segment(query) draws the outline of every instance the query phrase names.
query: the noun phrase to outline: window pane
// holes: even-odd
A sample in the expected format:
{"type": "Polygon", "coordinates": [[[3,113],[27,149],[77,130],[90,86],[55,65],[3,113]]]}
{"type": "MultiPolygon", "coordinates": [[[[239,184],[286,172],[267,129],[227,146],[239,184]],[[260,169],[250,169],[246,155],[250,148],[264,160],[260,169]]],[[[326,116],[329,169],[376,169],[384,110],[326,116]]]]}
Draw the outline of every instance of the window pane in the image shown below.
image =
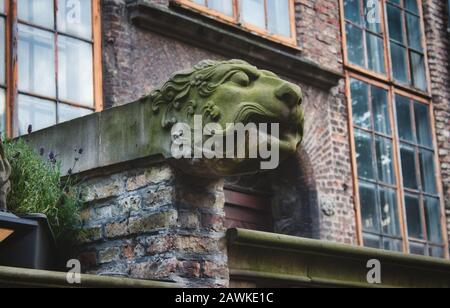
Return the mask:
{"type": "Polygon", "coordinates": [[[424,56],[420,54],[413,52],[410,53],[411,61],[411,67],[413,82],[414,86],[419,89],[423,91],[427,91],[427,86],[425,70],[424,56]]]}
{"type": "Polygon", "coordinates": [[[5,126],[6,121],[5,114],[6,114],[5,109],[5,90],[2,88],[0,88],[0,133],[4,133],[6,125],[5,126]]]}
{"type": "Polygon", "coordinates": [[[406,49],[403,47],[394,43],[391,43],[391,57],[393,72],[393,78],[398,81],[405,83],[409,83],[409,81],[407,71],[407,56],[406,49]]]}
{"type": "Polygon", "coordinates": [[[264,29],[266,28],[265,23],[265,7],[264,0],[240,0],[241,11],[241,15],[242,21],[258,27],[264,29]]]}
{"type": "Polygon", "coordinates": [[[364,82],[352,79],[351,84],[351,94],[352,104],[353,120],[353,124],[364,128],[371,129],[371,117],[369,108],[368,91],[368,85],[364,82]]]}
{"type": "Polygon", "coordinates": [[[411,115],[410,101],[408,99],[398,95],[396,95],[396,107],[398,131],[400,139],[412,142],[414,142],[411,115]]]}
{"type": "Polygon", "coordinates": [[[419,154],[420,162],[421,176],[422,184],[424,192],[431,194],[437,194],[435,166],[434,161],[435,157],[433,151],[424,150],[420,150],[419,154]]]}
{"type": "Polygon", "coordinates": [[[29,125],[31,125],[33,132],[56,124],[56,104],[53,102],[40,99],[28,96],[23,95],[19,95],[18,109],[19,125],[19,134],[22,135],[27,134],[29,125]]]}
{"type": "Polygon", "coordinates": [[[395,184],[395,176],[393,164],[393,150],[392,141],[388,139],[381,137],[377,136],[376,139],[377,169],[378,167],[378,180],[390,184],[395,184]]]}
{"type": "Polygon", "coordinates": [[[369,69],[370,69],[376,72],[384,74],[385,73],[384,45],[382,38],[372,34],[366,33],[368,60],[369,69]]]}
{"type": "Polygon", "coordinates": [[[437,258],[444,258],[445,256],[444,249],[441,247],[430,247],[429,250],[429,256],[437,258]]]}
{"type": "Polygon", "coordinates": [[[424,201],[425,203],[426,222],[427,224],[428,240],[434,243],[441,244],[443,243],[442,231],[441,226],[441,217],[440,204],[439,199],[429,197],[425,197],[424,201]]]}
{"type": "Polygon", "coordinates": [[[372,135],[366,133],[359,130],[355,130],[356,155],[357,161],[358,175],[362,178],[371,179],[375,180],[375,174],[373,165],[374,163],[374,158],[372,152],[372,135]]]}
{"type": "Polygon", "coordinates": [[[51,29],[55,28],[54,27],[54,11],[53,0],[18,0],[17,3],[18,19],[30,23],[51,29]]]}
{"type": "Polygon", "coordinates": [[[372,31],[373,32],[381,34],[382,33],[381,24],[381,17],[380,4],[379,0],[364,0],[364,8],[366,23],[366,28],[372,31]]]}
{"type": "Polygon", "coordinates": [[[6,74],[5,73],[5,60],[6,62],[5,53],[6,49],[5,44],[6,46],[5,35],[5,19],[1,17],[0,18],[0,84],[5,84],[5,78],[6,74]]]}
{"type": "Polygon", "coordinates": [[[408,43],[410,47],[418,51],[422,51],[421,30],[420,20],[419,17],[406,13],[407,26],[408,30],[408,43]]]}
{"type": "Polygon", "coordinates": [[[420,255],[425,256],[427,255],[426,250],[426,249],[425,245],[417,243],[410,243],[410,253],[416,255],[420,255]]]}
{"type": "Polygon", "coordinates": [[[361,19],[361,15],[360,0],[345,0],[344,2],[345,18],[357,24],[362,25],[361,19]]]}
{"type": "Polygon", "coordinates": [[[405,187],[412,189],[418,189],[416,167],[415,152],[414,148],[402,144],[401,149],[401,161],[403,181],[405,187]]]}
{"type": "Polygon", "coordinates": [[[347,52],[349,61],[354,64],[362,67],[366,67],[365,63],[364,52],[364,45],[362,44],[363,40],[363,31],[360,29],[350,24],[346,25],[347,48],[347,52]]]}
{"type": "Polygon", "coordinates": [[[78,108],[69,105],[63,104],[59,103],[61,104],[58,104],[58,117],[59,123],[60,123],[72,120],[76,118],[82,117],[88,115],[92,113],[92,111],[88,109],[78,108]]]}
{"type": "Polygon", "coordinates": [[[389,135],[391,134],[390,120],[388,106],[388,94],[386,90],[375,87],[371,88],[372,105],[374,116],[374,122],[375,130],[384,134],[389,135]]]}
{"type": "Polygon", "coordinates": [[[409,237],[420,239],[424,239],[424,234],[422,226],[421,212],[420,208],[419,199],[417,196],[407,195],[405,197],[405,202],[407,221],[408,231],[409,237]]]}
{"type": "Polygon", "coordinates": [[[418,6],[417,1],[418,0],[405,0],[404,3],[405,8],[417,14],[419,14],[418,6]]]}
{"type": "Polygon", "coordinates": [[[380,249],[381,247],[381,238],[378,236],[373,235],[369,234],[365,234],[363,235],[364,245],[365,247],[372,248],[380,249]]]}
{"type": "Polygon", "coordinates": [[[361,183],[359,189],[361,209],[361,214],[363,226],[363,229],[370,232],[381,233],[380,222],[379,208],[377,204],[376,193],[376,189],[375,185],[361,183]]]}
{"type": "Polygon", "coordinates": [[[403,30],[403,22],[402,13],[400,9],[391,5],[388,4],[387,7],[388,23],[389,31],[389,35],[390,39],[392,39],[402,43],[404,43],[403,30]]]}
{"type": "Polygon", "coordinates": [[[58,0],[58,12],[57,16],[58,22],[58,30],[65,33],[77,36],[88,39],[92,39],[92,0],[58,0]]]}
{"type": "Polygon", "coordinates": [[[268,29],[270,33],[281,35],[287,37],[291,37],[290,21],[289,2],[288,0],[268,0],[268,29]]]}
{"type": "Polygon", "coordinates": [[[55,87],[55,77],[54,42],[52,33],[23,25],[19,25],[18,59],[19,71],[19,75],[18,82],[19,90],[38,94],[50,97],[55,97],[56,92],[55,87]]]}
{"type": "Polygon", "coordinates": [[[397,202],[396,193],[394,190],[381,188],[380,191],[381,218],[381,225],[383,230],[383,234],[400,237],[400,228],[399,224],[397,202]]]}
{"type": "Polygon", "coordinates": [[[433,144],[430,121],[429,110],[428,106],[420,103],[414,103],[415,116],[415,120],[416,128],[418,143],[421,145],[426,146],[432,148],[433,144]]]}
{"type": "Polygon", "coordinates": [[[5,0],[0,0],[0,12],[5,12],[5,0]]]}
{"type": "Polygon", "coordinates": [[[384,249],[386,250],[398,252],[403,252],[403,246],[402,241],[398,240],[390,239],[384,239],[383,241],[384,249]]]}
{"type": "Polygon", "coordinates": [[[59,71],[58,77],[59,85],[59,99],[74,102],[88,106],[93,106],[93,72],[92,49],[92,45],[88,43],[78,40],[63,36],[58,36],[58,53],[59,71]]]}

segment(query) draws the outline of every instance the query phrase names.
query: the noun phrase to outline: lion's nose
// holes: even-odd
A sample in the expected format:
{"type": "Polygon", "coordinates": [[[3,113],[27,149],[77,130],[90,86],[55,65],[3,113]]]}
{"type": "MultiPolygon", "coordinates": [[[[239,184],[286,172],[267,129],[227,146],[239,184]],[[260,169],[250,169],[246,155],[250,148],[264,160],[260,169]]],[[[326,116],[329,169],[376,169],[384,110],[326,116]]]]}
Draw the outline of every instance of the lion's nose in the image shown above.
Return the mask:
{"type": "Polygon", "coordinates": [[[284,83],[276,89],[275,92],[276,97],[285,103],[290,107],[292,108],[301,103],[302,94],[301,89],[297,86],[293,84],[288,83],[284,83]]]}

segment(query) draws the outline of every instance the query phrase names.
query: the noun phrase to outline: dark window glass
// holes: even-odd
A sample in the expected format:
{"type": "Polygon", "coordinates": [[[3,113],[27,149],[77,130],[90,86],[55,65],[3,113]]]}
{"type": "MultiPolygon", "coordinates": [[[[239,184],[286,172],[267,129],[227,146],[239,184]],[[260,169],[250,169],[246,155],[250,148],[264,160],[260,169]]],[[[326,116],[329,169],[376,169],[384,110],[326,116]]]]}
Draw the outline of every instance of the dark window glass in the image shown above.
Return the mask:
{"type": "Polygon", "coordinates": [[[368,179],[375,179],[375,174],[373,165],[374,159],[372,152],[372,135],[361,131],[356,129],[355,134],[356,152],[358,169],[358,173],[360,177],[368,179]]]}
{"type": "Polygon", "coordinates": [[[413,238],[420,239],[424,239],[424,232],[422,222],[420,205],[418,196],[409,195],[405,195],[405,204],[407,220],[408,232],[409,236],[413,238]]]}
{"type": "Polygon", "coordinates": [[[421,40],[422,40],[420,28],[420,21],[419,17],[416,16],[408,13],[406,13],[406,17],[408,30],[408,38],[409,46],[414,49],[418,51],[422,51],[422,44],[421,40]]]}
{"type": "Polygon", "coordinates": [[[443,240],[441,226],[441,220],[440,203],[438,198],[425,197],[424,203],[425,207],[426,220],[427,226],[428,240],[434,243],[440,244],[443,240]]]}
{"type": "Polygon", "coordinates": [[[364,240],[364,246],[370,248],[380,249],[381,247],[381,237],[379,236],[374,235],[370,234],[364,234],[363,238],[364,240]]]}
{"type": "Polygon", "coordinates": [[[406,9],[416,14],[419,14],[418,5],[417,0],[404,0],[404,4],[406,9]]]}
{"type": "Polygon", "coordinates": [[[398,215],[398,211],[396,193],[394,190],[381,188],[380,191],[381,220],[381,223],[383,234],[393,236],[400,237],[400,229],[398,215]]]}
{"type": "Polygon", "coordinates": [[[377,233],[381,233],[380,226],[380,216],[378,212],[378,209],[376,195],[376,190],[375,185],[361,183],[359,190],[360,195],[361,213],[362,218],[363,228],[366,231],[377,233]]]}
{"type": "Polygon", "coordinates": [[[364,46],[361,42],[363,42],[363,32],[361,29],[349,24],[346,25],[347,41],[347,48],[348,58],[350,62],[361,67],[365,67],[364,46]]]}
{"type": "Polygon", "coordinates": [[[410,253],[416,255],[420,255],[425,256],[427,255],[426,251],[426,247],[424,244],[414,243],[410,243],[410,253]]]}
{"type": "Polygon", "coordinates": [[[415,151],[413,147],[402,145],[401,148],[401,163],[402,169],[403,183],[406,188],[413,189],[418,189],[417,175],[415,155],[415,151]]]}
{"type": "Polygon", "coordinates": [[[391,140],[383,137],[377,136],[375,141],[376,141],[377,168],[378,172],[378,180],[390,184],[395,184],[395,177],[393,163],[393,148],[391,140]]]}
{"type": "Polygon", "coordinates": [[[348,20],[360,25],[362,24],[361,19],[361,15],[360,0],[345,0],[344,3],[345,18],[348,20]]]}
{"type": "Polygon", "coordinates": [[[400,139],[412,142],[414,142],[411,113],[410,102],[407,98],[397,95],[396,98],[397,119],[398,131],[400,139]]]}
{"type": "Polygon", "coordinates": [[[389,4],[387,4],[387,9],[388,23],[390,39],[396,40],[398,42],[402,43],[404,42],[403,31],[403,22],[402,11],[398,8],[389,4]]]}
{"type": "Polygon", "coordinates": [[[403,246],[402,241],[398,240],[385,238],[383,241],[385,251],[386,250],[398,252],[402,252],[403,250],[403,246]]]}
{"type": "Polygon", "coordinates": [[[383,89],[375,87],[371,87],[371,93],[372,107],[374,115],[374,122],[375,130],[386,135],[390,135],[391,133],[390,120],[388,106],[388,93],[383,89]]]}
{"type": "Polygon", "coordinates": [[[416,52],[412,52],[410,53],[411,65],[411,69],[413,81],[413,85],[418,89],[423,90],[421,91],[426,91],[427,87],[426,80],[425,68],[424,57],[422,54],[414,53],[416,52]]]}
{"type": "Polygon", "coordinates": [[[430,194],[437,194],[436,183],[435,165],[434,160],[435,159],[434,152],[426,150],[421,149],[419,153],[419,160],[420,166],[422,186],[423,191],[430,194]]]}
{"type": "Polygon", "coordinates": [[[407,57],[406,48],[403,47],[395,43],[390,43],[391,49],[391,53],[392,69],[393,77],[397,80],[404,83],[408,83],[407,64],[407,57]]]}
{"type": "Polygon", "coordinates": [[[428,106],[420,103],[415,103],[414,105],[416,129],[418,142],[420,145],[425,146],[431,148],[433,147],[433,143],[431,131],[430,118],[429,110],[428,106]]]}
{"type": "Polygon", "coordinates": [[[437,247],[431,246],[429,249],[429,256],[437,258],[444,258],[445,256],[444,249],[441,247],[437,247]]]}
{"type": "Polygon", "coordinates": [[[366,83],[353,79],[351,82],[351,94],[352,104],[353,124],[363,128],[371,129],[371,119],[369,106],[368,93],[368,86],[366,83]]]}
{"type": "Polygon", "coordinates": [[[367,44],[368,60],[368,68],[373,71],[384,74],[385,73],[384,52],[384,44],[382,38],[372,34],[368,33],[366,35],[367,44]]]}

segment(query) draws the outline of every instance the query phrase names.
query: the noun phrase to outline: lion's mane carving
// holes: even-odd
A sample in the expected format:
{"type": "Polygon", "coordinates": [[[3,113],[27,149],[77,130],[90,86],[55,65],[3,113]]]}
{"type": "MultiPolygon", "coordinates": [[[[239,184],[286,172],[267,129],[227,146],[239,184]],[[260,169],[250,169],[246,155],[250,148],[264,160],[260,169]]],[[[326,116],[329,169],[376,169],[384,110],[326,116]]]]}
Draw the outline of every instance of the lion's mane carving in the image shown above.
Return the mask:
{"type": "MultiPolygon", "coordinates": [[[[302,92],[298,86],[283,80],[271,72],[259,69],[242,60],[217,61],[206,60],[201,62],[189,70],[176,73],[163,86],[140,100],[145,103],[151,104],[152,113],[159,119],[162,130],[170,130],[178,121],[193,126],[194,115],[202,115],[204,124],[211,123],[217,123],[225,128],[228,123],[241,123],[245,125],[249,123],[279,123],[281,128],[280,139],[282,158],[295,153],[303,135],[303,113],[300,106],[302,99],[302,92]]],[[[253,171],[254,167],[242,168],[244,165],[249,166],[245,160],[229,159],[223,159],[207,162],[191,161],[182,163],[192,165],[193,169],[199,169],[199,165],[205,163],[200,168],[210,171],[219,175],[235,174],[237,169],[242,169],[245,173],[253,171]]]]}

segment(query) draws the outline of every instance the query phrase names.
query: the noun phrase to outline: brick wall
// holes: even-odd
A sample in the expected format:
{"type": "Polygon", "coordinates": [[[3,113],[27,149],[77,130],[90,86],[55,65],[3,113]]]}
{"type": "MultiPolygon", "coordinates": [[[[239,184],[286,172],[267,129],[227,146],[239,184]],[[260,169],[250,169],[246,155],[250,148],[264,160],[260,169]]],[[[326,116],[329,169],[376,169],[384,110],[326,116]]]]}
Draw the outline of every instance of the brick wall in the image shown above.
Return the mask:
{"type": "Polygon", "coordinates": [[[449,54],[450,48],[447,17],[447,8],[446,1],[436,0],[428,0],[423,3],[424,14],[429,66],[431,79],[433,103],[435,114],[435,121],[438,143],[440,164],[447,215],[448,229],[450,233],[450,87],[449,54]]]}
{"type": "Polygon", "coordinates": [[[82,245],[78,249],[78,257],[82,263],[84,272],[93,274],[116,275],[140,279],[155,279],[175,281],[189,287],[226,287],[228,283],[228,274],[226,248],[224,236],[224,198],[222,181],[200,180],[193,181],[173,171],[169,166],[163,164],[150,167],[123,171],[108,175],[96,176],[83,184],[86,188],[85,196],[86,206],[82,213],[82,222],[85,232],[82,245]]]}
{"type": "MultiPolygon", "coordinates": [[[[306,128],[302,154],[297,158],[297,178],[292,181],[289,190],[283,190],[285,197],[289,193],[293,198],[285,198],[283,205],[279,203],[274,205],[291,209],[283,214],[288,216],[295,212],[295,217],[306,216],[302,209],[307,205],[310,217],[297,219],[287,226],[283,215],[279,217],[280,227],[279,232],[294,234],[319,234],[318,237],[332,241],[356,243],[354,209],[352,197],[350,157],[349,152],[346,103],[343,98],[343,83],[329,92],[301,83],[305,96],[306,128]],[[318,224],[316,214],[320,209],[320,225],[312,228],[313,221],[318,224]]],[[[123,0],[104,0],[103,6],[104,58],[104,77],[106,106],[120,105],[134,100],[162,84],[173,72],[190,67],[203,59],[220,59],[224,57],[199,48],[134,26],[127,20],[127,11],[123,0]]],[[[342,71],[342,58],[340,38],[338,1],[319,1],[297,0],[295,4],[298,42],[301,49],[301,56],[325,68],[342,71]]],[[[273,179],[275,191],[278,186],[277,179],[287,177],[283,174],[277,173],[273,179]]],[[[167,1],[156,1],[162,5],[167,5],[167,1]]]]}

